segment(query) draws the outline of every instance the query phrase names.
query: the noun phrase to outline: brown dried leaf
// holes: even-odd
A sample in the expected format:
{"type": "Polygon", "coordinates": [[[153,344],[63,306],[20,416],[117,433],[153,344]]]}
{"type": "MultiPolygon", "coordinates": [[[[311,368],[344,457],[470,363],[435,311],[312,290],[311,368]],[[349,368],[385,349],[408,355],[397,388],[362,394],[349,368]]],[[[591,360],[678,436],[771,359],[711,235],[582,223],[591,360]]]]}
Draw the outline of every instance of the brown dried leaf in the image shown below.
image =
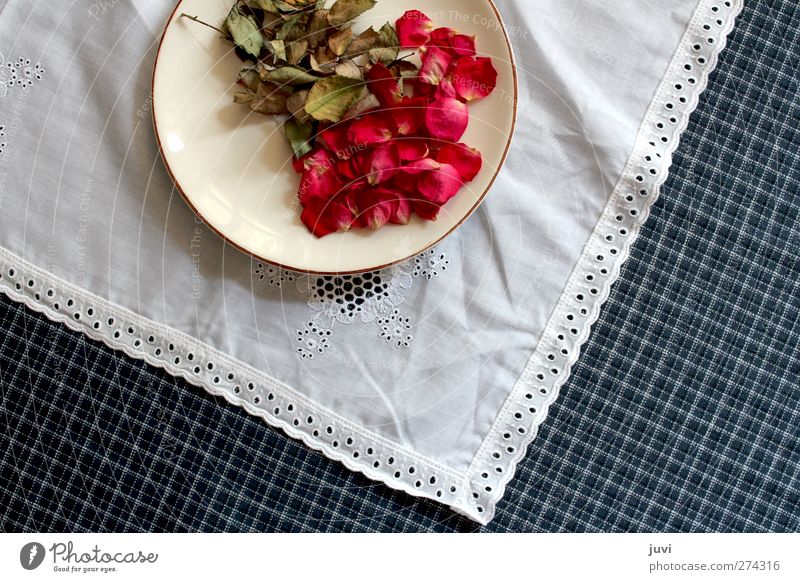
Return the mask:
{"type": "Polygon", "coordinates": [[[328,40],[328,46],[332,53],[337,56],[343,55],[350,44],[353,36],[352,27],[348,27],[331,35],[328,40]]]}
{"type": "Polygon", "coordinates": [[[375,46],[379,39],[379,35],[371,26],[351,42],[346,51],[346,56],[355,56],[367,53],[371,49],[375,46]]]}
{"type": "Polygon", "coordinates": [[[268,82],[262,82],[259,86],[254,99],[250,104],[250,108],[255,112],[267,115],[274,115],[283,114],[288,112],[286,102],[289,95],[275,84],[268,82]]]}

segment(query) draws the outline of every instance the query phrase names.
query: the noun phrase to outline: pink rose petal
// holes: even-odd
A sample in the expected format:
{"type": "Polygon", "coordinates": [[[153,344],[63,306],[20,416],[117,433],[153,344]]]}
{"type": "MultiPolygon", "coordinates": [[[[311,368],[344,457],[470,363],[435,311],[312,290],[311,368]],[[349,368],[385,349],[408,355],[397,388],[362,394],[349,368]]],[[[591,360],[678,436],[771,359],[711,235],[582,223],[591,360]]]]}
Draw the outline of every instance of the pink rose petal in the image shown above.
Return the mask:
{"type": "Polygon", "coordinates": [[[454,197],[463,185],[463,181],[460,174],[456,168],[448,164],[442,164],[438,170],[430,171],[422,174],[419,183],[419,192],[422,198],[430,202],[437,204],[442,205],[454,197]]]}
{"type": "Polygon", "coordinates": [[[497,84],[497,72],[489,58],[476,58],[466,57],[457,61],[452,72],[452,81],[458,95],[465,101],[471,101],[489,96],[495,89],[497,84]]]}
{"type": "Polygon", "coordinates": [[[409,10],[396,23],[396,29],[401,47],[406,48],[417,48],[426,43],[430,37],[430,33],[433,29],[433,22],[424,14],[417,10],[409,10]]]}
{"type": "Polygon", "coordinates": [[[425,125],[432,138],[449,142],[458,142],[467,129],[469,121],[469,113],[466,104],[454,98],[440,98],[431,103],[426,112],[425,125]]]}
{"type": "Polygon", "coordinates": [[[455,168],[464,182],[470,182],[477,176],[481,169],[482,165],[482,158],[481,153],[477,150],[460,143],[458,144],[445,144],[437,154],[436,159],[442,164],[448,164],[455,168]]]}
{"type": "Polygon", "coordinates": [[[425,82],[434,85],[438,85],[447,73],[453,59],[452,55],[444,50],[435,46],[427,46],[420,49],[422,64],[420,71],[420,78],[425,82]]]}

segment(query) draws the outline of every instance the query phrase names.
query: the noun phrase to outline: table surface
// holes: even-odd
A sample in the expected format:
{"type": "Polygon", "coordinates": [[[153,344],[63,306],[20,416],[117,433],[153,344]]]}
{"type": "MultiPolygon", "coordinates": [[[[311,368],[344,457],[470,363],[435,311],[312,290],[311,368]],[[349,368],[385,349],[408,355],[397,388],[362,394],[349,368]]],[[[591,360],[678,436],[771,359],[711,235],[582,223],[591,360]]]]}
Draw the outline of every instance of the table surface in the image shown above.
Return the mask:
{"type": "Polygon", "coordinates": [[[354,474],[199,389],[95,343],[0,297],[0,530],[5,531],[536,531],[797,531],[800,518],[800,330],[798,320],[800,289],[800,112],[798,68],[800,61],[800,11],[794,0],[749,1],[680,147],[669,179],[580,360],[489,526],[482,528],[435,503],[415,499],[354,474]]]}

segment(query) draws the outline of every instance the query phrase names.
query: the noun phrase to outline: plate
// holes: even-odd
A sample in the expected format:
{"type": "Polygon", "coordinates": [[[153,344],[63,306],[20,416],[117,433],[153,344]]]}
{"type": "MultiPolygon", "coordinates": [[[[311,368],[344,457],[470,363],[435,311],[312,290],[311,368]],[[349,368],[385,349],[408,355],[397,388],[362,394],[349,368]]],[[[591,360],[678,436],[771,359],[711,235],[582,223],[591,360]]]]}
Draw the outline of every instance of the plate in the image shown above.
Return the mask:
{"type": "Polygon", "coordinates": [[[484,157],[483,171],[444,207],[437,222],[427,222],[415,217],[407,226],[388,226],[379,231],[357,230],[316,239],[300,221],[297,194],[300,179],[291,166],[292,152],[282,133],[281,121],[248,111],[247,107],[232,103],[241,62],[220,34],[180,16],[184,12],[216,25],[223,21],[234,0],[182,0],[176,7],[165,28],[158,51],[153,78],[153,113],[156,133],[163,159],[179,192],[202,221],[232,245],[269,264],[295,271],[325,274],[357,273],[381,269],[418,255],[456,230],[480,206],[503,164],[511,142],[517,107],[517,82],[512,50],[499,13],[490,0],[381,0],[357,20],[355,32],[394,21],[407,10],[420,9],[432,18],[436,26],[452,27],[465,34],[476,35],[479,54],[492,57],[499,74],[497,90],[486,99],[470,104],[470,125],[461,141],[480,150],[484,157]]]}

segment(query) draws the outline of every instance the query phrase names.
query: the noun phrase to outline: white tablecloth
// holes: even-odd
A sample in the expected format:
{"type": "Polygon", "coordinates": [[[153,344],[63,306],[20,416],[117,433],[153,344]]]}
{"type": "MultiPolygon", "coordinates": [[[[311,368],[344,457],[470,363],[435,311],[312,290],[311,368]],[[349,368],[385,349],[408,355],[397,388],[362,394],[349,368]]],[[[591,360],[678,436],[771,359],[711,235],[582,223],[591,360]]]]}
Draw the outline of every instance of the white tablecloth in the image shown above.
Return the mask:
{"type": "Polygon", "coordinates": [[[162,25],[175,5],[154,1],[80,2],[57,7],[40,0],[6,0],[0,16],[0,290],[59,321],[216,393],[344,464],[390,486],[447,503],[475,520],[488,522],[513,471],[566,378],[668,170],[671,155],[742,2],[691,0],[640,3],[588,0],[496,2],[508,26],[517,59],[520,87],[520,114],[509,159],[485,204],[459,231],[433,250],[402,266],[366,276],[324,279],[279,271],[230,248],[199,222],[173,188],[160,160],[151,124],[151,72],[162,25]],[[342,309],[337,301],[355,290],[369,297],[359,311],[342,309]]]}

